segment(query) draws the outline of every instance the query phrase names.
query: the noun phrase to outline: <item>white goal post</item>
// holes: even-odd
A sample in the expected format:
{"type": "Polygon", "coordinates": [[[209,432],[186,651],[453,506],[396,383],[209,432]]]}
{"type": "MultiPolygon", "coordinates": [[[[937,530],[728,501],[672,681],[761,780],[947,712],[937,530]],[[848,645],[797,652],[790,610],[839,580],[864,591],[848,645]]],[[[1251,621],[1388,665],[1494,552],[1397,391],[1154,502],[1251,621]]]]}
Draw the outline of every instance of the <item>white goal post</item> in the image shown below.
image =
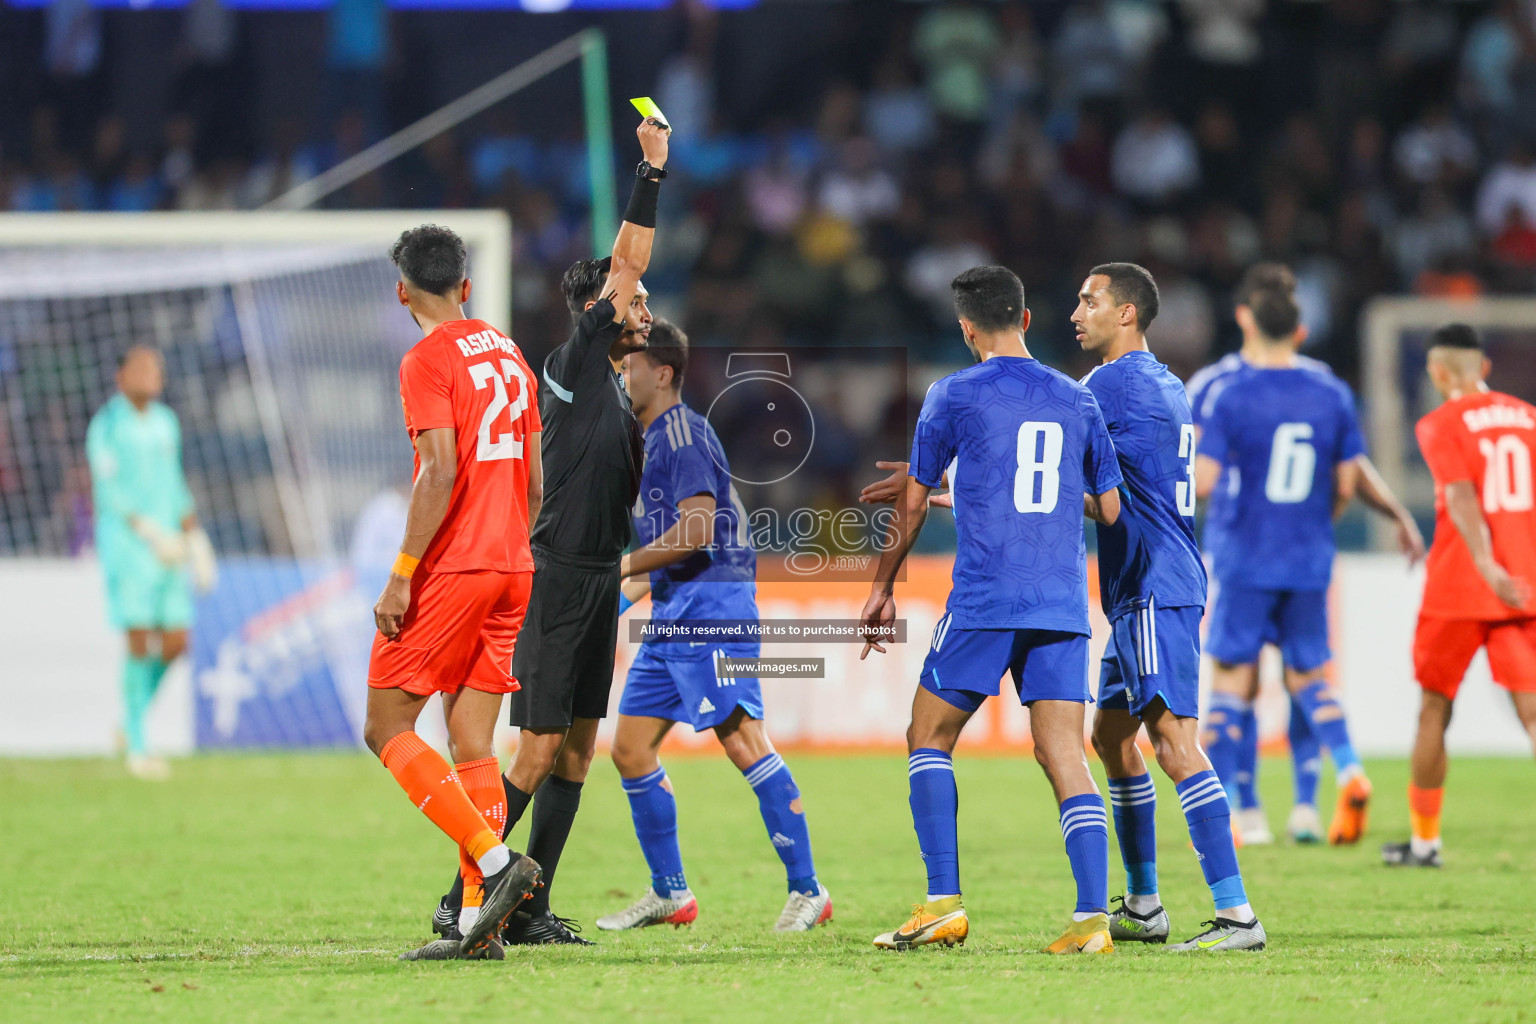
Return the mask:
{"type": "Polygon", "coordinates": [[[182,725],[152,741],[162,749],[348,744],[360,729],[374,598],[400,539],[412,462],[398,395],[399,359],[422,335],[394,294],[398,275],[387,254],[401,231],[425,223],[445,224],[465,238],[474,286],[467,312],[510,332],[511,240],[509,217],[501,210],[0,215],[0,571],[26,586],[6,607],[17,678],[69,699],[28,704],[16,729],[0,729],[0,750],[110,752],[121,641],[105,621],[101,576],[92,559],[91,482],[84,450],[88,422],[114,394],[118,358],[132,346],[151,345],[165,357],[165,400],[180,418],[182,459],[198,515],[221,557],[219,585],[197,601],[190,672],[158,703],[182,725]]]}
{"type": "Polygon", "coordinates": [[[167,351],[169,396],[187,406],[188,469],[194,480],[227,478],[229,500],[240,499],[252,453],[222,428],[244,408],[266,451],[257,461],[271,481],[254,502],[263,508],[265,536],[285,535],[277,546],[299,556],[335,556],[344,544],[336,524],[353,513],[361,491],[378,488],[375,447],[396,439],[383,432],[400,419],[392,376],[415,330],[395,301],[388,249],[402,231],[424,223],[442,223],[462,235],[470,252],[471,313],[511,332],[511,230],[508,215],[498,210],[449,211],[0,214],[0,345],[18,353],[19,377],[0,374],[0,399],[15,394],[27,420],[20,432],[23,493],[3,510],[12,527],[0,541],[0,553],[56,554],[59,530],[14,521],[39,518],[56,485],[39,497],[53,460],[69,466],[86,419],[110,393],[113,358],[131,344],[148,343],[167,351]],[[45,439],[38,437],[39,407],[64,426],[45,439]],[[211,449],[195,442],[217,435],[211,449]]]}
{"type": "Polygon", "coordinates": [[[374,211],[74,213],[0,213],[0,249],[60,249],[70,247],[205,247],[218,248],[260,245],[334,244],[373,247],[383,254],[403,230],[425,223],[438,223],[452,228],[463,237],[472,254],[471,271],[476,295],[473,303],[481,318],[504,330],[510,329],[512,244],[510,217],[501,210],[382,210],[374,211]]]}
{"type": "MultiPolygon", "coordinates": [[[[1366,404],[1371,456],[1385,479],[1410,507],[1423,508],[1433,503],[1433,483],[1411,455],[1414,443],[1412,433],[1417,418],[1435,402],[1422,371],[1422,338],[1438,327],[1453,322],[1466,323],[1486,333],[1504,333],[1522,361],[1527,362],[1536,354],[1536,297],[1485,297],[1474,299],[1447,299],[1404,296],[1381,296],[1368,302],[1361,313],[1363,353],[1363,397],[1366,404]],[[1412,364],[1404,358],[1412,352],[1412,364]]],[[[1392,527],[1378,517],[1372,517],[1373,545],[1384,550],[1392,547],[1392,527]]],[[[1495,385],[1503,361],[1495,351],[1495,385]]],[[[1536,394],[1519,394],[1528,401],[1536,401],[1536,394]]]]}

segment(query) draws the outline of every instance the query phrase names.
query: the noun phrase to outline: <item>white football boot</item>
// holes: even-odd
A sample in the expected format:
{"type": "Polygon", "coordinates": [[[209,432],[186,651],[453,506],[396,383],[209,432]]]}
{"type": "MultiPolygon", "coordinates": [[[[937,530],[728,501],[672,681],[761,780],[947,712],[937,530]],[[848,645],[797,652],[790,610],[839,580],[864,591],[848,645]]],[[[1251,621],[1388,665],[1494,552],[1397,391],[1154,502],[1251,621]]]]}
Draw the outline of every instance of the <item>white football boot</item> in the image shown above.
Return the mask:
{"type": "Polygon", "coordinates": [[[1288,819],[1287,832],[1290,839],[1297,844],[1316,844],[1321,842],[1326,834],[1315,806],[1298,804],[1293,807],[1288,819]]]}
{"type": "Polygon", "coordinates": [[[1237,814],[1237,824],[1243,846],[1271,845],[1275,841],[1262,807],[1241,809],[1237,814]]]}
{"type": "Polygon", "coordinates": [[[657,925],[670,924],[676,927],[692,923],[698,916],[698,904],[690,889],[664,897],[656,893],[653,888],[648,887],[641,897],[624,910],[597,919],[596,925],[599,929],[612,931],[636,929],[657,925]]]}
{"type": "Polygon", "coordinates": [[[774,932],[808,931],[831,920],[834,911],[830,895],[824,886],[818,885],[818,892],[814,897],[798,892],[791,893],[774,927],[774,932]]]}

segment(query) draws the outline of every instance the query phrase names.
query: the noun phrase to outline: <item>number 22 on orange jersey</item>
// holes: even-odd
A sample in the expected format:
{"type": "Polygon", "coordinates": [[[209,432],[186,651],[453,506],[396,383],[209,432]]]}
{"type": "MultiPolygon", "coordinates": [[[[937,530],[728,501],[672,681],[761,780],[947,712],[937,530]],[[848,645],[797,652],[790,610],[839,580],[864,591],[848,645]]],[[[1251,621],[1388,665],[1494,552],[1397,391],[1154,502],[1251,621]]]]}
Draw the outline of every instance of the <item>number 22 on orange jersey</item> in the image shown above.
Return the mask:
{"type": "Polygon", "coordinates": [[[528,380],[522,369],[515,360],[502,358],[497,361],[472,364],[468,369],[477,391],[490,386],[494,388],[494,394],[481,419],[477,447],[477,462],[522,458],[524,454],[524,439],[513,436],[510,428],[498,438],[493,438],[493,425],[510,404],[509,418],[513,425],[530,404],[530,389],[528,380]],[[519,383],[516,398],[509,400],[507,386],[515,380],[519,383]]]}

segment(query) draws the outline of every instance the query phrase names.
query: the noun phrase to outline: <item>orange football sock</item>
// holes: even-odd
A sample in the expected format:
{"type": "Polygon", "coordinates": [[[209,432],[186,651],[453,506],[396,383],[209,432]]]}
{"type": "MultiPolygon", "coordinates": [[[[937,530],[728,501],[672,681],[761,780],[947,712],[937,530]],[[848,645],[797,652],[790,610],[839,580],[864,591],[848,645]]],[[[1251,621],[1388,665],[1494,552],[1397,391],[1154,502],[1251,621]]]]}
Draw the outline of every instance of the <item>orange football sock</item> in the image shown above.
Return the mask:
{"type": "Polygon", "coordinates": [[[1440,822],[1443,797],[1443,787],[1429,788],[1422,788],[1409,784],[1408,791],[1412,836],[1421,840],[1434,840],[1440,837],[1440,822]]]}
{"type": "Polygon", "coordinates": [[[484,877],[475,861],[461,848],[459,853],[460,859],[460,872],[463,879],[462,907],[480,907],[483,903],[483,885],[484,877]]]}
{"type": "Polygon", "coordinates": [[[507,816],[506,798],[498,762],[495,756],[455,765],[463,789],[484,817],[489,827],[500,835],[504,835],[507,816]]]}
{"type": "Polygon", "coordinates": [[[501,837],[489,828],[484,818],[465,792],[451,766],[412,730],[395,735],[384,747],[379,757],[416,806],[460,847],[478,865],[483,858],[501,844],[501,837]]]}
{"type": "MultiPolygon", "coordinates": [[[[507,810],[498,761],[494,757],[457,764],[455,770],[466,793],[481,813],[488,826],[499,835],[504,832],[507,810]]],[[[483,877],[477,865],[461,850],[461,872],[465,881],[463,905],[471,907],[480,906],[483,901],[483,877]]]]}

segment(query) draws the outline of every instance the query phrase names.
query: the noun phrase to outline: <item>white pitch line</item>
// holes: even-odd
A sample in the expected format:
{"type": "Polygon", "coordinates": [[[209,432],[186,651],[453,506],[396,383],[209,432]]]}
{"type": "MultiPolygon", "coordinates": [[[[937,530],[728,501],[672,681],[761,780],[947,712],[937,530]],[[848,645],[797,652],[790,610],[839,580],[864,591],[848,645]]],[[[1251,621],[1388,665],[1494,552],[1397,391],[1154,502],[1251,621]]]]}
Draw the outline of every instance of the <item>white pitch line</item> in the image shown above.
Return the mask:
{"type": "Polygon", "coordinates": [[[39,964],[65,962],[72,963],[95,962],[144,962],[178,960],[223,960],[237,957],[250,959],[264,957],[308,957],[392,954],[399,951],[386,949],[313,949],[293,948],[274,950],[255,950],[247,949],[225,954],[204,953],[89,954],[81,956],[25,956],[13,954],[0,956],[0,963],[24,963],[39,964]]]}

